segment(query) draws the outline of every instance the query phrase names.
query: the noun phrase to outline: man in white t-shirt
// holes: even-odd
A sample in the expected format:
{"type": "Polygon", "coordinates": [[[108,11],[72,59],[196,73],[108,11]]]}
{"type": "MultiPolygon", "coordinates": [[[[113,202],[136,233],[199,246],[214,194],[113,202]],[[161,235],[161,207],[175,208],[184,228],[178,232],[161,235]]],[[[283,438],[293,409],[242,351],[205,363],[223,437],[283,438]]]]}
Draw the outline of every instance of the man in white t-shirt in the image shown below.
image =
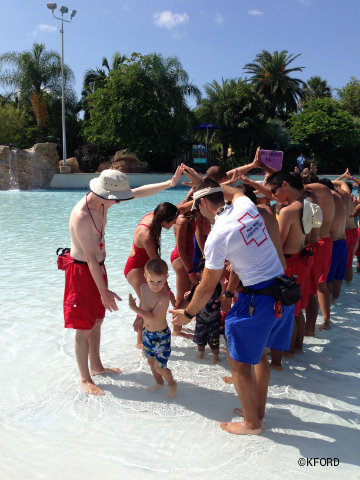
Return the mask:
{"type": "MultiPolygon", "coordinates": [[[[229,260],[233,268],[245,287],[257,290],[273,285],[276,281],[276,277],[283,274],[283,269],[274,246],[266,229],[264,222],[257,209],[250,199],[237,189],[229,187],[221,187],[211,179],[205,179],[198,185],[194,194],[194,206],[215,225],[208,237],[205,246],[205,267],[201,281],[197,288],[192,300],[186,310],[173,310],[175,325],[186,325],[208,301],[222,275],[225,259],[229,260]],[[226,200],[232,200],[232,206],[224,206],[224,192],[226,200]]],[[[293,326],[294,306],[284,307],[282,312],[273,296],[265,295],[249,295],[241,293],[236,303],[227,315],[225,323],[225,332],[233,381],[243,409],[240,413],[245,419],[241,422],[225,422],[220,425],[222,429],[235,434],[259,434],[262,430],[270,372],[269,365],[264,351],[266,346],[285,351],[289,348],[293,326]]]]}

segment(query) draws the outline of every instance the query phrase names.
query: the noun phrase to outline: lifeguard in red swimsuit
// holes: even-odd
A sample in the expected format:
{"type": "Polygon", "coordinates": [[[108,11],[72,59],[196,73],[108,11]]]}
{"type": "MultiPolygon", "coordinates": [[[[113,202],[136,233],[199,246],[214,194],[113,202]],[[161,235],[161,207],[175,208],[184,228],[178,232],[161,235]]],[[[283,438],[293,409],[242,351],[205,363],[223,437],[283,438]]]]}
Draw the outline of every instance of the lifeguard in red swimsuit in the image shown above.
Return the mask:
{"type": "MultiPolygon", "coordinates": [[[[178,209],[175,205],[165,202],[158,205],[154,211],[145,215],[137,226],[134,233],[133,240],[133,245],[124,269],[124,274],[128,282],[132,287],[140,299],[140,286],[145,283],[144,270],[144,266],[149,259],[160,256],[160,238],[162,228],[169,229],[173,226],[179,213],[178,209]]],[[[137,316],[136,324],[134,328],[138,332],[137,347],[142,349],[142,322],[137,316]]]]}

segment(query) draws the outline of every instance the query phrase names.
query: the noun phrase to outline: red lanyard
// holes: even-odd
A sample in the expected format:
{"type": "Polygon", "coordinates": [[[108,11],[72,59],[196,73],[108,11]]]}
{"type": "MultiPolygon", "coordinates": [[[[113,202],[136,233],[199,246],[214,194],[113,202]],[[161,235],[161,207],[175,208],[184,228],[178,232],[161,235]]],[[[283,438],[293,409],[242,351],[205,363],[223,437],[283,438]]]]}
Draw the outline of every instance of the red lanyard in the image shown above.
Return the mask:
{"type": "MultiPolygon", "coordinates": [[[[97,231],[100,235],[100,239],[99,246],[101,251],[103,247],[104,246],[103,227],[103,225],[100,231],[96,225],[90,210],[88,206],[87,195],[89,194],[86,194],[86,203],[87,209],[89,213],[94,226],[97,231]]],[[[102,205],[103,209],[103,219],[104,217],[104,205],[102,205]]]]}

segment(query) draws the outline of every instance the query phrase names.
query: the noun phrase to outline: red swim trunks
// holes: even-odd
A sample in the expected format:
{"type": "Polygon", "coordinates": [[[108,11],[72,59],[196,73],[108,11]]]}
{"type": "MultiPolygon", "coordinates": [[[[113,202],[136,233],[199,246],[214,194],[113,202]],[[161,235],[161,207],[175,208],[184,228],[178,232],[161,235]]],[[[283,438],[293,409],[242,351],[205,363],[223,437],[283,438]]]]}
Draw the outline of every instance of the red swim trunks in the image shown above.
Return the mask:
{"type": "Polygon", "coordinates": [[[347,229],[345,233],[346,233],[347,255],[346,268],[351,268],[354,254],[354,249],[358,241],[358,235],[357,228],[355,227],[353,228],[347,229]]]}
{"type": "Polygon", "coordinates": [[[318,258],[320,263],[319,268],[320,275],[319,276],[319,283],[325,283],[330,269],[333,244],[331,237],[326,237],[324,238],[320,238],[318,242],[319,244],[318,254],[318,258]]]}
{"type": "Polygon", "coordinates": [[[358,234],[358,237],[359,241],[357,249],[355,253],[356,256],[359,257],[360,257],[360,228],[359,226],[357,230],[358,234]]]}
{"type": "Polygon", "coordinates": [[[303,251],[296,254],[286,255],[285,254],[287,266],[285,271],[285,275],[290,276],[296,276],[301,289],[301,298],[295,305],[295,317],[300,313],[300,310],[307,307],[309,301],[310,289],[310,284],[309,280],[310,276],[310,271],[314,263],[313,256],[303,255],[303,251]]]}
{"type": "MultiPolygon", "coordinates": [[[[93,328],[97,319],[103,319],[105,316],[105,308],[102,303],[100,294],[91,274],[87,264],[71,262],[67,265],[65,271],[65,286],[63,307],[64,311],[65,328],[70,328],[82,330],[89,330],[93,328]]],[[[106,270],[104,265],[102,265],[103,275],[106,285],[108,284],[106,270]]]]}
{"type": "Polygon", "coordinates": [[[313,251],[313,265],[310,271],[310,279],[309,277],[310,284],[310,288],[309,295],[316,295],[317,293],[320,275],[321,273],[322,258],[321,257],[321,248],[319,242],[317,242],[310,245],[313,251]]]}

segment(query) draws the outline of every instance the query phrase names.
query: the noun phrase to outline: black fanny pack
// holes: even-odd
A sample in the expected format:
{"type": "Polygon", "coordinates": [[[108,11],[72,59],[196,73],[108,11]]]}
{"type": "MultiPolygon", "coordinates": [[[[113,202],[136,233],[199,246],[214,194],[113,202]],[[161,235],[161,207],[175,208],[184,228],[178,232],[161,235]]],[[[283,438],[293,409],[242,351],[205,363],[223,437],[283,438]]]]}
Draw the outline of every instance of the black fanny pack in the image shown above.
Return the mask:
{"type": "Polygon", "coordinates": [[[276,284],[258,290],[252,289],[248,287],[244,287],[242,294],[243,293],[247,295],[263,295],[275,297],[276,301],[280,301],[284,306],[288,306],[294,304],[301,299],[301,293],[300,284],[297,283],[295,277],[288,277],[283,275],[276,278],[276,284]]]}
{"type": "MultiPolygon", "coordinates": [[[[58,269],[63,270],[65,270],[68,265],[72,263],[80,264],[88,266],[88,263],[85,261],[81,261],[70,257],[70,248],[61,248],[61,247],[56,250],[56,254],[58,257],[57,261],[58,269]]],[[[104,265],[104,261],[99,262],[100,266],[104,265]]]]}

